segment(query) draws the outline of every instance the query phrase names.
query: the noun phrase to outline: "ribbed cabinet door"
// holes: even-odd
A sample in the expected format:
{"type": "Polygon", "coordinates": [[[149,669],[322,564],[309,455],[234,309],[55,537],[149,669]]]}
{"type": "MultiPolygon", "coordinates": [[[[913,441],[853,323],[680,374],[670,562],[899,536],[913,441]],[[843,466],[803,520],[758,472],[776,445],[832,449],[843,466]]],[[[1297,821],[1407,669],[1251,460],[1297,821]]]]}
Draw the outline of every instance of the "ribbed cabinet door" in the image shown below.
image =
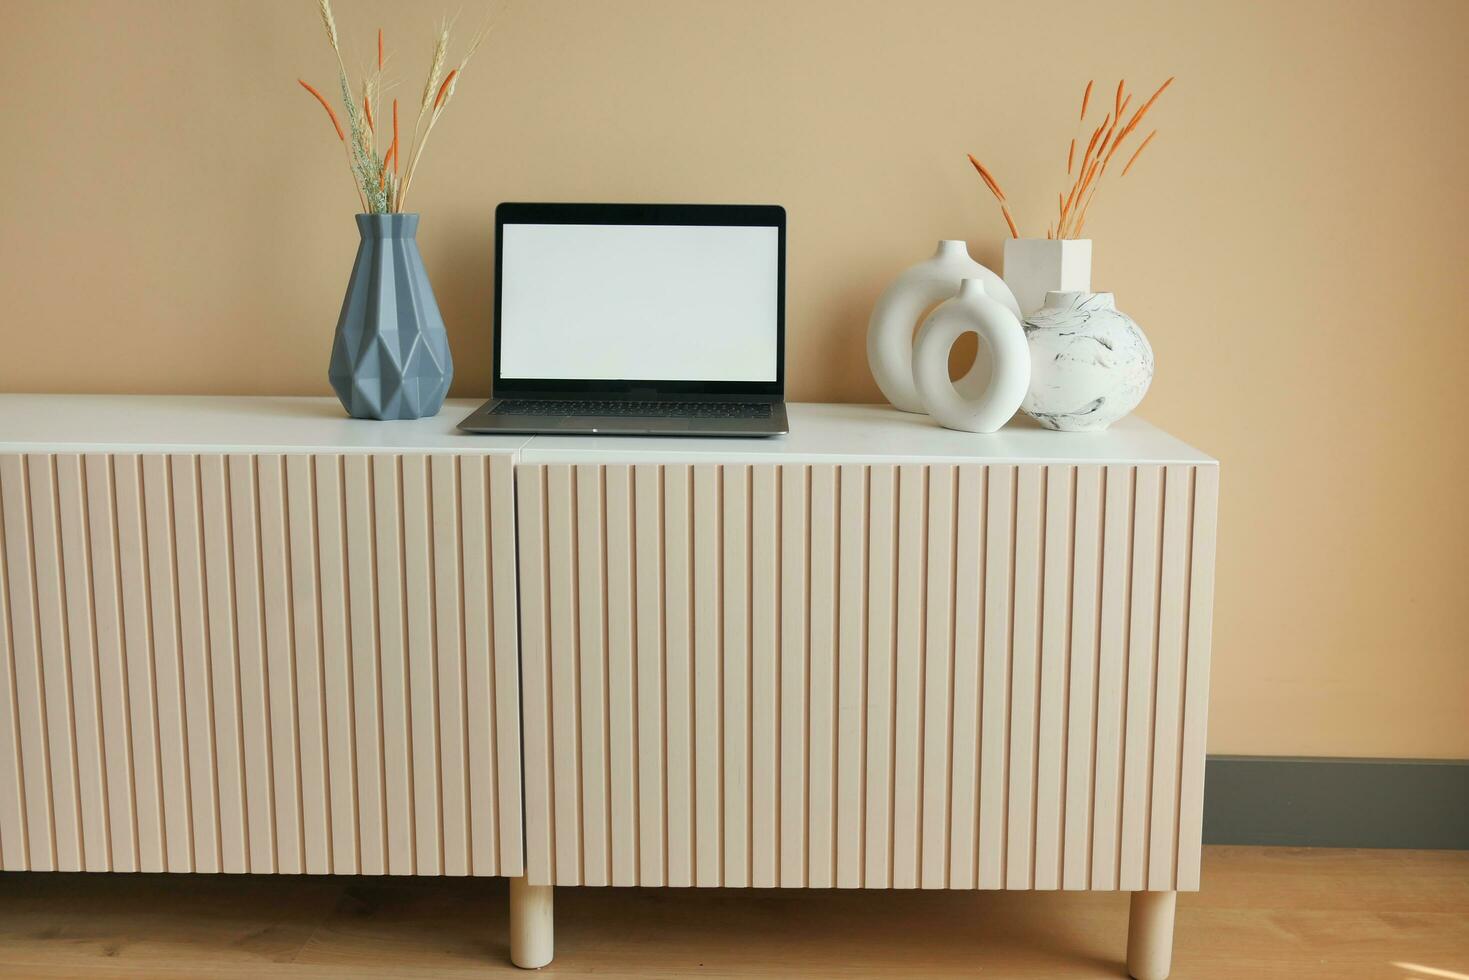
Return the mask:
{"type": "Polygon", "coordinates": [[[0,454],[0,868],[42,870],[519,875],[522,871],[519,712],[513,463],[509,455],[0,454]]]}
{"type": "Polygon", "coordinates": [[[518,468],[528,876],[538,884],[1167,890],[1198,888],[1217,475],[1214,465],[551,465],[518,468]]]}

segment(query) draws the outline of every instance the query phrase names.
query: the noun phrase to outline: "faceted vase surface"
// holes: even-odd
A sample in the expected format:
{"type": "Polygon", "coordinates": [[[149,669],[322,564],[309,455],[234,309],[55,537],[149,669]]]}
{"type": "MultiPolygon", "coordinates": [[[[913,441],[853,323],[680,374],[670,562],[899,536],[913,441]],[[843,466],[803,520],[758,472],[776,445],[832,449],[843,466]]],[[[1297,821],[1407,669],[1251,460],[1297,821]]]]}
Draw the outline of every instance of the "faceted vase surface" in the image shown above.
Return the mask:
{"type": "Polygon", "coordinates": [[[437,415],[449,390],[453,369],[446,331],[416,241],[418,214],[357,214],[356,219],[361,239],[336,329],[329,367],[329,381],[346,411],[351,417],[384,420],[414,419],[437,415]]]}

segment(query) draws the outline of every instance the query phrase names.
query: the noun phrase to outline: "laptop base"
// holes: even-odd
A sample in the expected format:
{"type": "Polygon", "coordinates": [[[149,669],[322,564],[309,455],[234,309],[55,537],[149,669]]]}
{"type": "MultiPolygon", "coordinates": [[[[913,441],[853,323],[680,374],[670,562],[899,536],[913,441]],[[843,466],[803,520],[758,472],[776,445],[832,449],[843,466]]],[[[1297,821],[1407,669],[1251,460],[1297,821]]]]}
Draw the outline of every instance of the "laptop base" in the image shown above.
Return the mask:
{"type": "Polygon", "coordinates": [[[619,435],[705,437],[768,437],[786,434],[789,429],[784,401],[771,403],[769,416],[762,418],[706,418],[671,416],[646,417],[622,415],[600,415],[570,416],[539,414],[507,414],[494,411],[502,399],[491,399],[458,424],[462,431],[477,433],[559,435],[619,435]]]}

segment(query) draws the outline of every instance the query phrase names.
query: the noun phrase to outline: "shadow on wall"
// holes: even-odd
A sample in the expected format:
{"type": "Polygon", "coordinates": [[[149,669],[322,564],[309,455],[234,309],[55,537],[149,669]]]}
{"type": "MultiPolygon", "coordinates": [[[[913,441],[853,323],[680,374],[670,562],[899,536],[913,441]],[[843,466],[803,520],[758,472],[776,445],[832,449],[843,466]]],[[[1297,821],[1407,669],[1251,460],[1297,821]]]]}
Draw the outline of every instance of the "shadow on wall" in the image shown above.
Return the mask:
{"type": "Polygon", "coordinates": [[[462,213],[440,208],[433,217],[436,225],[427,241],[429,249],[421,243],[449,338],[455,373],[450,395],[454,397],[488,397],[490,392],[492,354],[491,329],[494,283],[493,217],[471,211],[462,213]]]}
{"type": "MultiPolygon", "coordinates": [[[[800,297],[788,280],[787,311],[787,363],[788,397],[794,401],[847,401],[877,403],[885,401],[871,374],[866,355],[866,336],[869,318],[883,291],[906,265],[901,258],[885,253],[873,255],[867,267],[849,269],[853,282],[861,285],[844,291],[835,305],[828,301],[823,319],[816,327],[802,321],[800,297]]],[[[956,341],[950,355],[950,376],[956,379],[966,374],[980,353],[976,336],[967,332],[956,341]]],[[[998,271],[1002,268],[1001,249],[970,246],[970,256],[988,268],[998,271]]],[[[940,304],[934,303],[915,319],[914,332],[928,314],[940,304]]],[[[920,247],[906,263],[918,262],[929,253],[920,247]]]]}
{"type": "Polygon", "coordinates": [[[786,374],[788,397],[794,400],[810,400],[831,389],[834,379],[843,379],[850,390],[849,394],[854,400],[870,401],[881,397],[872,381],[866,359],[866,333],[869,314],[881,290],[880,286],[874,289],[855,290],[844,295],[833,310],[827,323],[806,335],[814,338],[814,343],[800,344],[802,324],[799,317],[792,316],[792,305],[788,295],[787,312],[786,374]],[[821,386],[814,394],[801,390],[811,385],[821,386]],[[809,379],[806,385],[792,384],[792,379],[809,379]]]}

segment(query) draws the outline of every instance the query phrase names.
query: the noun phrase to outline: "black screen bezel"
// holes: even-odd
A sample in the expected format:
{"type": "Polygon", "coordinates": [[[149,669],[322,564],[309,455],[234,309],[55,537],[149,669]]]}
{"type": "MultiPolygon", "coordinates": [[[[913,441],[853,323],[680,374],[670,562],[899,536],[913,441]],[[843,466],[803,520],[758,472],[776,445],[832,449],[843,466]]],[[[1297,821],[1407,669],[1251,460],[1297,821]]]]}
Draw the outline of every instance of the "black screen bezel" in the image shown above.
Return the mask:
{"type": "Polygon", "coordinates": [[[785,390],[786,212],[778,205],[609,204],[503,202],[496,207],[493,348],[493,396],[553,396],[591,392],[655,397],[699,395],[781,396],[785,390]],[[502,378],[501,373],[501,332],[503,228],[506,224],[576,224],[776,227],[778,234],[777,336],[776,380],[772,381],[682,381],[635,379],[550,379],[502,378]]]}

